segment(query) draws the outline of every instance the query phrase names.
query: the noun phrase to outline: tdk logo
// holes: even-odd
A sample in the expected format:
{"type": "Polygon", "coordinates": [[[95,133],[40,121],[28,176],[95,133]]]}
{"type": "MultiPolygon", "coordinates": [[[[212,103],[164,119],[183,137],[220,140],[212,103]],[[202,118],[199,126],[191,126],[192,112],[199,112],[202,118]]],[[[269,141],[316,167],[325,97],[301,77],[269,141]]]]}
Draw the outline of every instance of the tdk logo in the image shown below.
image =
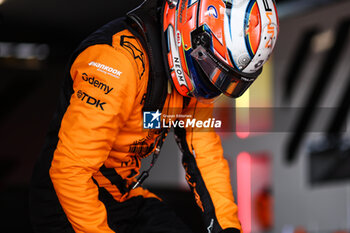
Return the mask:
{"type": "Polygon", "coordinates": [[[146,129],[160,129],[161,127],[161,120],[160,118],[161,114],[158,109],[155,113],[155,111],[145,111],[143,114],[143,128],[146,129]]]}
{"type": "Polygon", "coordinates": [[[99,108],[104,111],[103,105],[107,104],[105,103],[107,102],[102,102],[91,96],[90,96],[86,93],[80,90],[77,93],[77,97],[82,101],[87,103],[87,104],[95,106],[97,108],[99,108]]]}

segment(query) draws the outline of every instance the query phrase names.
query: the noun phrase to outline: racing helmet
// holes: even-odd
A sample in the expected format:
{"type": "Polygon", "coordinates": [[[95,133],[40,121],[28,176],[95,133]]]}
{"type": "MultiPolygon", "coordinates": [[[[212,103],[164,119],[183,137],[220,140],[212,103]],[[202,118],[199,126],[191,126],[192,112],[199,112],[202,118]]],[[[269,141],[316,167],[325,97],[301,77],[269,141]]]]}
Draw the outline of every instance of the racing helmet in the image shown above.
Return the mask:
{"type": "Polygon", "coordinates": [[[275,45],[279,25],[276,7],[274,0],[167,0],[163,6],[162,29],[164,34],[163,47],[167,69],[173,85],[182,96],[212,99],[222,94],[235,98],[240,97],[261,73],[263,64],[267,61],[275,45]]]}

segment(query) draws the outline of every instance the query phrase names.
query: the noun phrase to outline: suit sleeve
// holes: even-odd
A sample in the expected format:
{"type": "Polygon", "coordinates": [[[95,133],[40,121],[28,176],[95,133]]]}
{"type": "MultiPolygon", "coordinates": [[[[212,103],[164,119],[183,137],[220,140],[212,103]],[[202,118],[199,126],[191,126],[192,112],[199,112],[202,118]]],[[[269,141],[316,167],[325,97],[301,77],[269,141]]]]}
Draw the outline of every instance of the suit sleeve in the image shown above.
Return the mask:
{"type": "Polygon", "coordinates": [[[70,72],[73,82],[74,93],[71,97],[70,103],[62,120],[59,135],[59,140],[50,169],[50,176],[59,200],[72,226],[76,232],[114,232],[108,227],[106,210],[103,203],[98,200],[98,187],[93,183],[92,175],[99,170],[110,153],[112,145],[118,134],[118,130],[126,121],[131,112],[137,89],[137,77],[135,73],[133,64],[127,56],[108,45],[95,45],[86,49],[77,57],[72,66],[70,72]]]}
{"type": "MultiPolygon", "coordinates": [[[[190,128],[180,129],[178,128],[174,131],[183,154],[183,164],[186,171],[186,178],[194,194],[197,205],[201,208],[206,226],[207,230],[212,233],[227,232],[237,233],[240,232],[241,226],[237,214],[237,205],[235,204],[231,185],[228,163],[223,155],[223,151],[220,138],[215,131],[210,129],[190,128]]],[[[212,105],[208,105],[192,100],[190,105],[186,110],[186,115],[190,115],[197,120],[204,121],[212,117],[212,105]]]]}

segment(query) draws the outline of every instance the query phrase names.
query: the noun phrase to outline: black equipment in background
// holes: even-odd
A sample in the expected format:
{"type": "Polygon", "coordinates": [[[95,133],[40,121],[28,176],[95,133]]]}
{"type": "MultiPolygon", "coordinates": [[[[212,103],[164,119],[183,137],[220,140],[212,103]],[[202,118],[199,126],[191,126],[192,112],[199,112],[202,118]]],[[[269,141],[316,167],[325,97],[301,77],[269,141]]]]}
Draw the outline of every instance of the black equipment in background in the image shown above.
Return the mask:
{"type": "Polygon", "coordinates": [[[310,180],[311,184],[321,183],[331,181],[350,179],[350,140],[349,135],[343,134],[342,130],[346,123],[348,114],[350,107],[350,73],[347,80],[348,80],[342,96],[339,100],[336,112],[334,114],[327,128],[324,139],[312,145],[309,158],[309,162],[310,180]]]}

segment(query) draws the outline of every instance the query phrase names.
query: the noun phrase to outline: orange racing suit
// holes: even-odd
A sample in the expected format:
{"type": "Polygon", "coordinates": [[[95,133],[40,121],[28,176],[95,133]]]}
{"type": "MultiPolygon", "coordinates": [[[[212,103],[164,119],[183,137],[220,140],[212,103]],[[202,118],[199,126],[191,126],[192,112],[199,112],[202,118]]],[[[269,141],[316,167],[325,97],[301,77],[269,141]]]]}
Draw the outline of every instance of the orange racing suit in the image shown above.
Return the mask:
{"type": "MultiPolygon", "coordinates": [[[[160,130],[143,129],[143,100],[148,86],[149,62],[148,57],[138,38],[125,28],[114,26],[118,22],[112,22],[108,28],[114,29],[109,34],[108,43],[93,43],[77,54],[70,67],[61,95],[61,102],[47,138],[46,146],[34,170],[32,181],[31,196],[32,219],[35,229],[40,229],[40,224],[45,224],[50,216],[53,227],[56,211],[61,211],[68,220],[75,232],[114,232],[109,223],[107,205],[98,198],[102,188],[117,202],[121,203],[136,197],[151,198],[158,198],[156,195],[141,187],[130,189],[139,173],[141,159],[151,154],[160,135],[160,130]]],[[[229,168],[224,156],[219,136],[214,132],[198,132],[179,128],[176,132],[176,137],[182,151],[187,180],[203,213],[205,223],[209,232],[220,232],[225,229],[233,229],[226,232],[239,232],[240,226],[237,216],[237,207],[234,201],[229,175],[229,168]]],[[[191,114],[198,119],[211,117],[201,112],[202,107],[212,107],[199,102],[194,98],[185,106],[183,97],[169,87],[162,114],[168,115],[191,114]]]]}

